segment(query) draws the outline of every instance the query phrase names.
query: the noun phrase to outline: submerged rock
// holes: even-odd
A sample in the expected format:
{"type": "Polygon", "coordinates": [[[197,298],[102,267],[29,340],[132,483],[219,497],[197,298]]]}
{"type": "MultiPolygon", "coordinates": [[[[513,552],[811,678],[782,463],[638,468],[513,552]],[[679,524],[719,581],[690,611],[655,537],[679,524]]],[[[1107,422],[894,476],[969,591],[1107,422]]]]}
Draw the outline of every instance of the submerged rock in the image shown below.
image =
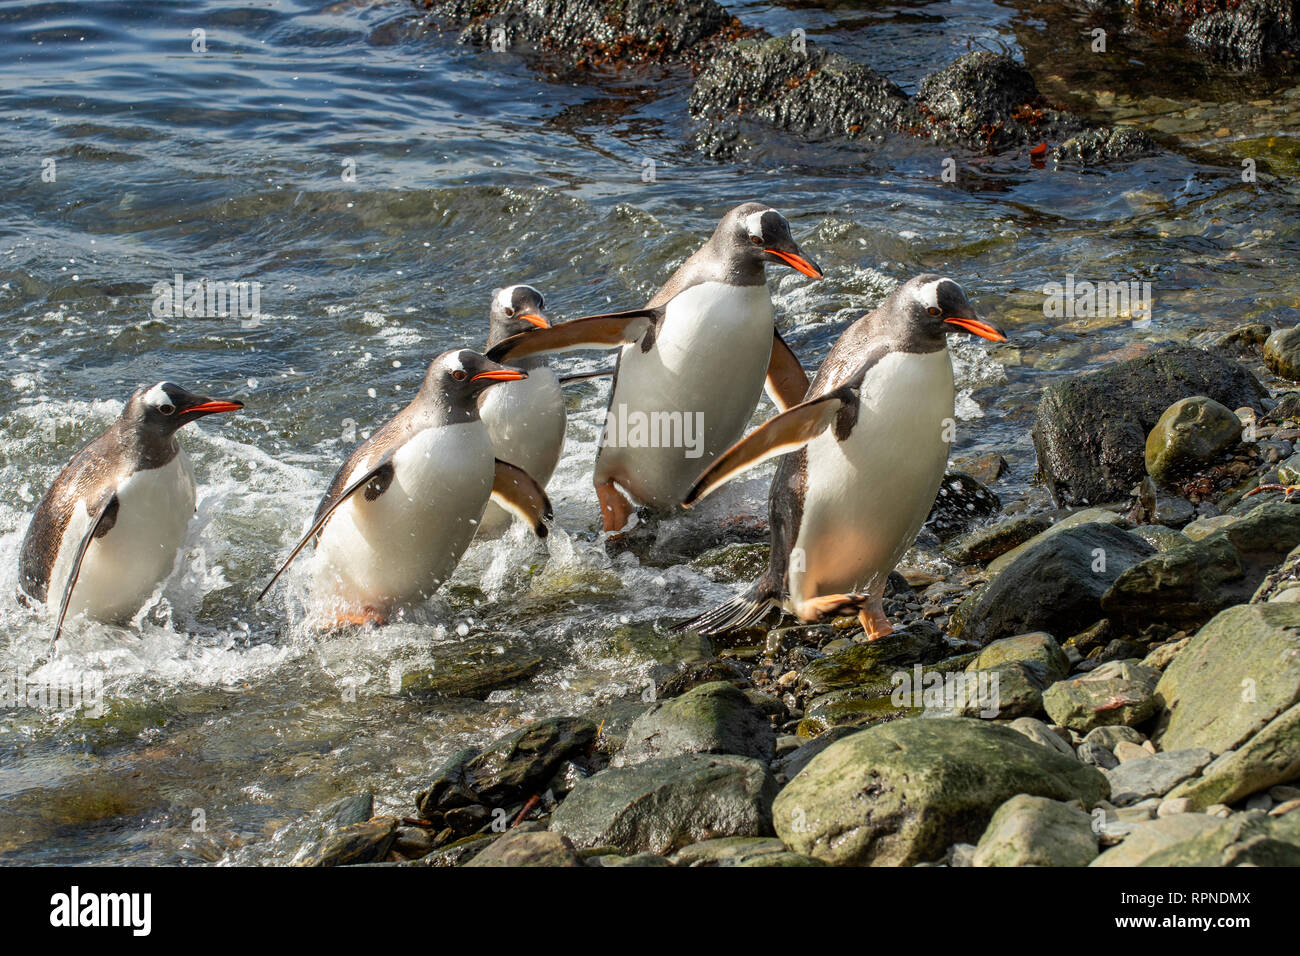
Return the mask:
{"type": "Polygon", "coordinates": [[[1220,355],[1182,346],[1168,348],[1090,373],[1075,376],[1047,387],[1039,404],[1032,435],[1040,469],[1057,504],[1094,503],[1124,499],[1145,473],[1145,449],[1147,435],[1170,405],[1183,398],[1202,394],[1232,409],[1248,406],[1260,413],[1266,391],[1245,367],[1220,355]]]}
{"type": "Polygon", "coordinates": [[[1092,828],[1090,816],[1077,808],[1057,801],[1035,796],[1017,795],[1000,806],[989,823],[976,848],[972,862],[977,867],[1036,866],[1086,866],[1098,855],[1098,839],[1092,828]]]}
{"type": "Polygon", "coordinates": [[[399,820],[390,816],[342,826],[324,840],[315,855],[303,862],[302,866],[317,867],[344,866],[383,861],[387,856],[395,840],[399,820]]]}
{"type": "Polygon", "coordinates": [[[551,829],[570,838],[578,846],[613,846],[625,852],[649,852],[663,855],[701,840],[724,836],[767,836],[771,834],[771,802],[776,790],[775,782],[762,761],[738,756],[691,754],[650,760],[628,767],[610,768],[580,782],[552,815],[551,829]]]}
{"type": "Polygon", "coordinates": [[[541,657],[530,650],[500,639],[484,639],[431,647],[430,652],[434,661],[402,675],[400,686],[402,695],[418,697],[454,696],[481,699],[494,690],[519,681],[533,673],[541,664],[541,657]]]}
{"type": "Polygon", "coordinates": [[[1053,157],[1058,163],[1076,166],[1093,167],[1119,162],[1126,162],[1158,152],[1160,147],[1145,131],[1133,126],[1108,126],[1089,129],[1070,137],[1053,150],[1053,157]]]}
{"type": "Polygon", "coordinates": [[[1110,793],[1102,773],[1032,741],[1013,729],[967,718],[911,718],[878,725],[849,736],[828,747],[780,792],[773,807],[774,826],[784,843],[793,850],[839,865],[908,865],[938,859],[951,844],[978,840],[997,807],[1019,793],[1064,800],[1080,799],[1089,807],[1110,793]]]}

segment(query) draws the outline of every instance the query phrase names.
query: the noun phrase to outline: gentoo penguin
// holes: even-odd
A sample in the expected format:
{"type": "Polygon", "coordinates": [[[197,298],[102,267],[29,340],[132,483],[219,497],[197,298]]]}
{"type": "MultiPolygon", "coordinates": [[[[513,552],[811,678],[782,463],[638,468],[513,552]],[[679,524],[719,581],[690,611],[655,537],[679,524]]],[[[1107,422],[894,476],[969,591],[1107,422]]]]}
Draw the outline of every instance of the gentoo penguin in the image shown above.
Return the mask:
{"type": "Polygon", "coordinates": [[[947,460],[954,413],[954,378],[945,336],[959,330],[995,341],[1006,341],[1003,333],[976,314],[959,285],[949,278],[926,273],[903,284],[875,310],[848,327],[826,358],[803,402],[769,420],[714,461],[685,496],[688,507],[746,469],[770,457],[783,456],[772,482],[769,501],[771,552],[769,569],[747,592],[684,625],[707,634],[749,626],[777,605],[806,621],[856,611],[871,641],[892,631],[881,605],[886,578],[915,538],[934,503],[947,460]]]}
{"type": "Polygon", "coordinates": [[[785,217],[763,204],[749,201],[726,213],[708,241],[694,253],[642,309],[584,317],[549,328],[526,331],[496,344],[488,353],[493,360],[515,362],[528,355],[597,347],[619,348],[620,353],[593,477],[605,531],[621,531],[634,511],[623,492],[659,511],[677,508],[701,469],[742,435],[765,386],[781,411],[803,399],[808,379],[795,356],[776,331],[773,306],[765,280],[765,262],[781,263],[815,279],[823,274],[793,240],[785,217]]]}
{"type": "Polygon", "coordinates": [[[76,453],[43,497],[27,530],[21,549],[19,587],[30,600],[58,611],[54,639],[56,643],[67,617],[82,614],[105,623],[123,623],[136,613],[171,570],[195,510],[196,488],[189,460],[175,438],[178,428],[209,414],[239,410],[242,402],[201,397],[167,381],[134,391],[118,419],[108,429],[76,453]]]}
{"type": "MultiPolygon", "coordinates": [[[[480,415],[488,430],[496,458],[521,468],[544,487],[554,472],[562,450],[565,435],[566,415],[560,380],[542,357],[528,357],[515,362],[515,366],[527,372],[527,379],[503,384],[483,392],[479,400],[480,415]]],[[[520,284],[497,290],[493,295],[487,344],[489,349],[509,337],[533,327],[545,329],[550,325],[543,313],[544,301],[540,292],[531,286],[520,284]]],[[[477,530],[480,538],[498,535],[509,527],[514,516],[494,503],[489,503],[477,530]]]]}
{"type": "Polygon", "coordinates": [[[450,349],[433,360],[414,399],[350,454],[337,473],[317,509],[312,525],[256,600],[260,600],[299,553],[313,538],[317,541],[313,579],[313,599],[330,605],[339,624],[383,623],[395,610],[415,604],[432,594],[456,566],[472,539],[489,499],[528,522],[539,536],[545,536],[552,509],[543,489],[523,470],[495,458],[492,443],[478,410],[479,395],[490,386],[526,379],[526,373],[494,363],[475,351],[450,349]]]}

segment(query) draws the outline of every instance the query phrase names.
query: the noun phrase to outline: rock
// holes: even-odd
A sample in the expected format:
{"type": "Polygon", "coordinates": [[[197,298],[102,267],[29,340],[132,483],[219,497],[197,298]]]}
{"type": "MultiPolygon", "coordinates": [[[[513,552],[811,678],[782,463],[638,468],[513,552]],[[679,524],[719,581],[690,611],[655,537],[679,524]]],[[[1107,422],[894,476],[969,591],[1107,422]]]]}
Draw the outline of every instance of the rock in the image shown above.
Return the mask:
{"type": "Polygon", "coordinates": [[[1229,407],[1204,396],[1196,396],[1178,400],[1166,409],[1148,435],[1143,456],[1147,472],[1158,482],[1165,485],[1217,460],[1225,451],[1239,440],[1242,430],[1241,421],[1229,407]]]}
{"type": "Polygon", "coordinates": [[[1028,69],[1008,55],[978,51],[963,56],[948,67],[928,76],[921,83],[916,102],[932,128],[936,142],[957,144],[980,151],[997,151],[1014,146],[1040,142],[1046,139],[1060,139],[1082,130],[1085,124],[1078,118],[1050,108],[1039,92],[1028,69]]]}
{"type": "Polygon", "coordinates": [[[1125,517],[1115,511],[1104,508],[1087,508],[1066,513],[1062,516],[1056,518],[1049,527],[1023,544],[1017,546],[990,562],[986,569],[986,573],[991,579],[1017,560],[1021,554],[1041,541],[1054,535],[1080,527],[1086,524],[1101,523],[1127,529],[1129,522],[1125,517]]]}
{"type": "Polygon", "coordinates": [[[1001,500],[995,493],[973,477],[960,471],[950,471],[945,474],[930,513],[924,527],[943,541],[951,540],[983,520],[998,512],[1001,508],[1001,500]]]}
{"type": "Polygon", "coordinates": [[[890,675],[895,671],[917,663],[932,664],[951,652],[939,628],[930,622],[917,622],[878,640],[859,644],[814,660],[802,670],[800,677],[810,694],[824,694],[831,691],[876,684],[887,689],[890,685],[890,675]]]}
{"type": "Polygon", "coordinates": [[[1022,866],[1087,866],[1098,854],[1098,842],[1088,815],[1075,807],[1042,797],[1017,795],[1001,805],[992,817],[979,842],[972,861],[975,867],[1022,866]]]}
{"type": "Polygon", "coordinates": [[[1189,396],[1204,395],[1232,409],[1247,405],[1258,412],[1266,391],[1245,367],[1221,355],[1186,347],[1171,347],[1094,372],[1078,375],[1046,387],[1039,404],[1032,434],[1040,468],[1056,503],[1094,503],[1123,499],[1145,473],[1144,454],[1147,435],[1170,404],[1189,396]]]}
{"type": "Polygon", "coordinates": [[[374,798],[372,793],[362,793],[341,798],[324,811],[325,825],[328,829],[333,830],[368,821],[374,816],[374,798]]]}
{"type": "Polygon", "coordinates": [[[696,143],[706,152],[719,157],[736,152],[747,122],[761,121],[758,140],[763,129],[774,128],[805,140],[856,139],[920,126],[920,116],[911,100],[897,85],[865,65],[806,41],[799,50],[790,36],[741,40],[722,49],[701,73],[689,97],[688,107],[692,118],[708,125],[696,143]]]}
{"type": "Polygon", "coordinates": [[[1193,541],[1200,541],[1241,520],[1241,516],[1233,515],[1218,515],[1214,516],[1198,518],[1181,529],[1181,534],[1187,539],[1193,541]]]}
{"type": "Polygon", "coordinates": [[[485,639],[435,646],[429,650],[435,659],[432,664],[402,675],[399,691],[404,695],[418,698],[448,696],[483,699],[493,690],[512,684],[530,675],[541,665],[541,658],[530,650],[498,638],[485,639]]]}
{"type": "Polygon", "coordinates": [[[1108,777],[1111,788],[1111,802],[1117,806],[1132,804],[1149,797],[1166,795],[1181,782],[1193,776],[1211,761],[1213,754],[1203,748],[1191,748],[1186,750],[1167,751],[1143,758],[1125,762],[1110,771],[1108,777]]]}
{"type": "Polygon", "coordinates": [[[751,688],[752,683],[746,675],[746,670],[735,660],[716,658],[692,662],[678,673],[660,683],[657,688],[657,698],[672,698],[680,696],[692,689],[705,684],[717,682],[727,682],[743,690],[751,688]]]}
{"type": "Polygon", "coordinates": [[[1153,549],[1143,541],[1111,525],[1087,524],[1036,538],[985,587],[964,600],[953,615],[948,631],[953,635],[983,646],[1001,637],[1040,630],[1052,633],[1075,634],[1103,617],[1100,599],[1120,573],[1153,553],[1153,549]]]}
{"type": "Polygon", "coordinates": [[[1144,760],[1152,753],[1139,744],[1126,741],[1118,741],[1113,748],[1114,754],[1121,764],[1135,760],[1144,760]]]}
{"type": "Polygon", "coordinates": [[[1048,529],[1052,523],[1049,516],[1042,514],[1016,516],[985,528],[973,531],[944,546],[944,554],[951,559],[960,563],[988,562],[997,558],[1048,529]]]}
{"type": "Polygon", "coordinates": [[[649,853],[641,853],[624,856],[614,853],[609,853],[592,858],[590,862],[594,865],[612,867],[672,867],[674,864],[661,855],[649,853]]]}
{"type": "Polygon", "coordinates": [[[1147,655],[1141,662],[1143,666],[1162,672],[1186,646],[1191,638],[1184,638],[1153,647],[1147,655]]]}
{"type": "Polygon", "coordinates": [[[1162,801],[1157,809],[1156,815],[1158,818],[1170,816],[1183,813],[1191,812],[1193,809],[1191,801],[1185,798],[1170,798],[1162,801]]]}
{"type": "Polygon", "coordinates": [[[1021,793],[1063,800],[1080,799],[1089,807],[1109,792],[1100,772],[1033,742],[1011,728],[964,718],[937,719],[907,718],[870,727],[834,743],[815,758],[779,793],[772,810],[777,833],[789,848],[833,864],[907,865],[937,859],[951,843],[977,840],[996,809],[1009,798],[1021,793]]]}
{"type": "Polygon", "coordinates": [[[1053,150],[1053,157],[1056,162],[1065,165],[1092,167],[1119,162],[1126,162],[1159,152],[1159,146],[1146,132],[1134,126],[1108,126],[1089,129],[1072,136],[1053,150]]]}
{"type": "Polygon", "coordinates": [[[762,854],[747,858],[735,865],[739,867],[823,867],[828,865],[823,861],[806,855],[787,852],[782,853],[762,854]]]}
{"type": "Polygon", "coordinates": [[[546,56],[548,62],[580,69],[610,61],[619,63],[697,59],[720,40],[741,32],[740,24],[713,0],[668,0],[664,2],[640,0],[614,4],[586,0],[416,0],[434,14],[436,20],[461,28],[459,41],[482,46],[492,45],[494,32],[502,29],[508,49],[532,48],[546,56]]]}
{"type": "Polygon", "coordinates": [[[1273,603],[1236,606],[1223,611],[1201,629],[1165,671],[1154,692],[1162,711],[1154,738],[1164,751],[1202,746],[1218,754],[1234,749],[1300,700],[1300,604],[1273,603]]]}
{"type": "MultiPolygon", "coordinates": [[[[1259,814],[1237,814],[1223,820],[1216,820],[1213,829],[1203,829],[1183,839],[1171,842],[1147,856],[1139,865],[1158,867],[1184,866],[1221,867],[1249,865],[1260,866],[1300,866],[1300,819],[1295,815],[1274,818],[1259,814]]],[[[1175,816],[1165,818],[1157,823],[1181,818],[1175,816]]],[[[1181,816],[1195,818],[1199,815],[1191,814],[1181,816]]]]}
{"type": "Polygon", "coordinates": [[[982,454],[965,456],[953,460],[953,465],[959,470],[971,476],[986,486],[996,480],[1006,472],[1008,465],[1004,457],[994,452],[987,452],[982,454]]]}
{"type": "Polygon", "coordinates": [[[570,841],[561,834],[547,831],[531,831],[515,830],[507,832],[467,863],[468,867],[579,867],[584,865],[570,841]]]}
{"type": "Polygon", "coordinates": [[[1300,327],[1290,327],[1274,331],[1265,342],[1263,353],[1264,360],[1270,370],[1280,377],[1293,381],[1300,380],[1300,327]]]}
{"type": "Polygon", "coordinates": [[[936,709],[935,715],[1008,719],[1034,716],[1043,712],[1042,693],[1047,684],[1039,670],[1022,661],[1010,661],[993,667],[960,675],[966,679],[958,684],[950,695],[945,687],[944,707],[936,709]]]}
{"type": "Polygon", "coordinates": [[[836,726],[825,731],[787,756],[774,762],[773,771],[780,778],[788,780],[794,777],[815,757],[833,743],[861,729],[854,726],[836,726]]]}
{"type": "Polygon", "coordinates": [[[1274,62],[1293,57],[1300,44],[1300,12],[1294,0],[1246,0],[1233,8],[1211,12],[1193,22],[1186,33],[1191,44],[1204,50],[1218,60],[1239,69],[1256,71],[1274,62]]]}
{"type": "Polygon", "coordinates": [[[1105,770],[1109,770],[1119,766],[1120,762],[1113,752],[1097,743],[1085,740],[1077,747],[1077,756],[1079,760],[1087,764],[1105,770]]]}
{"type": "Polygon", "coordinates": [[[551,830],[568,836],[577,846],[613,846],[625,852],[651,852],[663,855],[692,843],[721,836],[766,836],[771,834],[770,806],[777,785],[761,761],[732,755],[690,754],[645,761],[630,767],[610,768],[580,781],[552,815],[551,830]]]}
{"type": "Polygon", "coordinates": [[[654,704],[632,724],[627,733],[627,743],[612,762],[618,766],[628,765],[659,757],[691,753],[730,753],[770,761],[773,755],[775,736],[769,721],[751,702],[742,691],[728,683],[716,682],[698,686],[679,697],[654,704]]]}
{"type": "Polygon", "coordinates": [[[624,746],[629,728],[653,704],[639,699],[620,699],[594,708],[582,716],[597,726],[599,731],[595,744],[595,750],[610,757],[624,746]]]}
{"type": "Polygon", "coordinates": [[[411,861],[408,865],[444,868],[463,866],[488,847],[501,836],[497,833],[476,833],[455,841],[426,855],[418,860],[411,861]]]}
{"type": "Polygon", "coordinates": [[[537,722],[496,742],[481,753],[461,750],[442,768],[428,788],[418,795],[416,803],[420,816],[436,824],[443,823],[462,833],[479,827],[479,819],[491,816],[487,813],[470,812],[462,824],[449,816],[473,806],[500,807],[524,801],[533,795],[541,793],[566,760],[586,754],[596,739],[596,726],[583,718],[560,717],[537,722]]]}
{"type": "Polygon", "coordinates": [[[671,863],[683,866],[736,866],[756,857],[787,852],[783,843],[778,839],[770,837],[727,837],[707,840],[684,847],[671,856],[671,863]]]}
{"type": "Polygon", "coordinates": [[[1011,721],[1008,726],[1032,740],[1067,757],[1073,757],[1075,753],[1070,744],[1044,723],[1031,717],[1021,717],[1011,721]]]}
{"type": "Polygon", "coordinates": [[[1043,632],[1034,632],[1001,639],[986,646],[966,668],[967,672],[987,669],[1011,662],[1023,663],[1036,675],[1043,687],[1064,678],[1069,672],[1069,662],[1060,646],[1050,634],[1043,632]]]}
{"type": "Polygon", "coordinates": [[[1124,742],[1140,745],[1144,739],[1143,735],[1132,727],[1121,725],[1103,725],[1093,729],[1086,734],[1085,741],[1096,743],[1110,750],[1114,750],[1119,743],[1124,742]]]}
{"type": "Polygon", "coordinates": [[[1130,533],[1134,534],[1153,546],[1159,552],[1165,552],[1189,543],[1190,539],[1183,534],[1171,528],[1160,525],[1144,525],[1133,529],[1130,533]]]}
{"type": "Polygon", "coordinates": [[[1221,532],[1145,559],[1122,572],[1100,600],[1101,610],[1110,618],[1136,629],[1152,623],[1164,623],[1189,629],[1198,627],[1223,608],[1246,600],[1255,587],[1246,579],[1237,551],[1221,532]]]}
{"type": "Polygon", "coordinates": [[[1199,814],[1181,814],[1157,819],[1136,827],[1122,843],[1101,853],[1090,865],[1098,867],[1129,867],[1143,865],[1154,855],[1167,848],[1216,830],[1220,826],[1221,820],[1199,814]]]}
{"type": "Polygon", "coordinates": [[[394,842],[399,821],[392,817],[380,817],[364,822],[354,823],[340,828],[325,838],[315,855],[300,865],[311,867],[330,867],[354,865],[382,861],[386,858],[394,842]]]}
{"type": "Polygon", "coordinates": [[[1232,804],[1250,795],[1270,788],[1285,789],[1274,786],[1300,778],[1300,703],[1282,713],[1239,747],[1222,755],[1206,768],[1201,777],[1181,785],[1172,795],[1189,799],[1194,809],[1200,809],[1217,803],[1232,804]]]}
{"type": "Polygon", "coordinates": [[[1156,712],[1158,706],[1154,696],[1159,674],[1135,662],[1117,661],[1104,664],[1083,676],[1054,683],[1043,693],[1044,707],[1055,722],[1080,733],[1086,733],[1099,726],[1118,724],[1132,726],[1142,723],[1156,712]]]}

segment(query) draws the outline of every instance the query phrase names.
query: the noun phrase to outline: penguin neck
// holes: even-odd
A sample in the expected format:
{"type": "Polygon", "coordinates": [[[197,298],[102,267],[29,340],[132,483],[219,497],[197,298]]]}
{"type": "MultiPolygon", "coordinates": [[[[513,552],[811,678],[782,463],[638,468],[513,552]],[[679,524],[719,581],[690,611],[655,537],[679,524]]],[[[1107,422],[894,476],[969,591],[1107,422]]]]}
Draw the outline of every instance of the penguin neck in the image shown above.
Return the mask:
{"type": "Polygon", "coordinates": [[[420,428],[436,427],[474,422],[480,420],[477,401],[466,404],[449,400],[447,396],[440,393],[426,394],[422,392],[405,411],[420,428]]]}
{"type": "Polygon", "coordinates": [[[164,466],[174,459],[179,452],[175,431],[161,433],[154,429],[146,428],[141,423],[119,420],[116,426],[119,447],[127,459],[133,462],[136,470],[146,470],[164,466]]]}

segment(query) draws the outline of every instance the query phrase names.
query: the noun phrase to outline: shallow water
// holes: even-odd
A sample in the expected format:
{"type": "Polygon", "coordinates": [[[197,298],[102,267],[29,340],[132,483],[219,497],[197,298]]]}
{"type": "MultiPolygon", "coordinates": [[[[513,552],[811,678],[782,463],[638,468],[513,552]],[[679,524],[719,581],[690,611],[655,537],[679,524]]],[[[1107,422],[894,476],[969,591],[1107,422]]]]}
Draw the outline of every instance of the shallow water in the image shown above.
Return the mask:
{"type": "MultiPolygon", "coordinates": [[[[690,522],[665,521],[644,549],[606,553],[588,480],[607,385],[572,388],[568,444],[550,488],[559,527],[543,546],[520,534],[472,549],[451,583],[413,620],[358,634],[317,637],[302,626],[301,576],[253,610],[249,603],[303,527],[343,453],[410,398],[430,357],[451,346],[482,346],[490,291],[523,280],[545,291],[553,318],[640,304],[737,201],[759,197],[780,208],[827,277],[816,284],[787,271],[770,277],[786,337],[811,367],[845,326],[911,273],[950,273],[1012,337],[1007,346],[957,345],[961,425],[955,454],[994,448],[1012,465],[997,489],[1007,501],[1030,489],[1035,460],[1026,432],[1040,388],[1050,380],[1143,347],[1298,307],[1295,143],[1300,98],[1289,85],[1208,75],[1196,60],[1118,35],[1107,59],[1081,55],[1088,18],[1063,18],[1048,4],[732,4],[744,21],[782,33],[797,27],[914,89],[921,77],[975,45],[1028,55],[1042,89],[1074,107],[1152,127],[1171,152],[1105,173],[1036,168],[1018,155],[963,163],[957,185],[940,182],[941,152],[923,143],[893,139],[867,154],[799,147],[779,139],[734,163],[709,162],[691,150],[684,72],[650,67],[582,84],[550,82],[520,56],[476,51],[425,29],[408,3],[0,3],[0,145],[9,173],[0,202],[0,334],[9,345],[0,384],[0,595],[0,673],[45,681],[103,681],[104,717],[18,706],[0,710],[0,862],[285,863],[301,851],[308,827],[296,820],[338,795],[371,788],[382,810],[409,814],[413,796],[442,756],[534,717],[581,710],[640,689],[693,649],[654,630],[729,595],[735,585],[690,562],[728,515],[765,513],[762,475],[714,496],[690,522]],[[74,627],[56,661],[33,670],[48,641],[50,621],[11,603],[20,541],[35,502],[76,448],[109,423],[135,385],[165,379],[248,403],[245,412],[188,428],[182,437],[199,476],[199,512],[177,568],[130,628],[74,627]],[[485,700],[414,700],[393,692],[401,676],[461,651],[542,658],[533,675],[485,700]],[[1155,319],[1047,320],[1041,287],[1066,277],[1151,281],[1155,319]],[[175,275],[261,282],[262,320],[155,317],[151,287],[175,275]],[[1240,158],[1260,156],[1260,182],[1241,182],[1240,158]],[[207,30],[207,54],[191,52],[193,28],[207,30]],[[646,159],[655,160],[656,182],[641,181],[646,159]]],[[[593,370],[606,361],[594,355],[563,364],[593,370]]]]}

